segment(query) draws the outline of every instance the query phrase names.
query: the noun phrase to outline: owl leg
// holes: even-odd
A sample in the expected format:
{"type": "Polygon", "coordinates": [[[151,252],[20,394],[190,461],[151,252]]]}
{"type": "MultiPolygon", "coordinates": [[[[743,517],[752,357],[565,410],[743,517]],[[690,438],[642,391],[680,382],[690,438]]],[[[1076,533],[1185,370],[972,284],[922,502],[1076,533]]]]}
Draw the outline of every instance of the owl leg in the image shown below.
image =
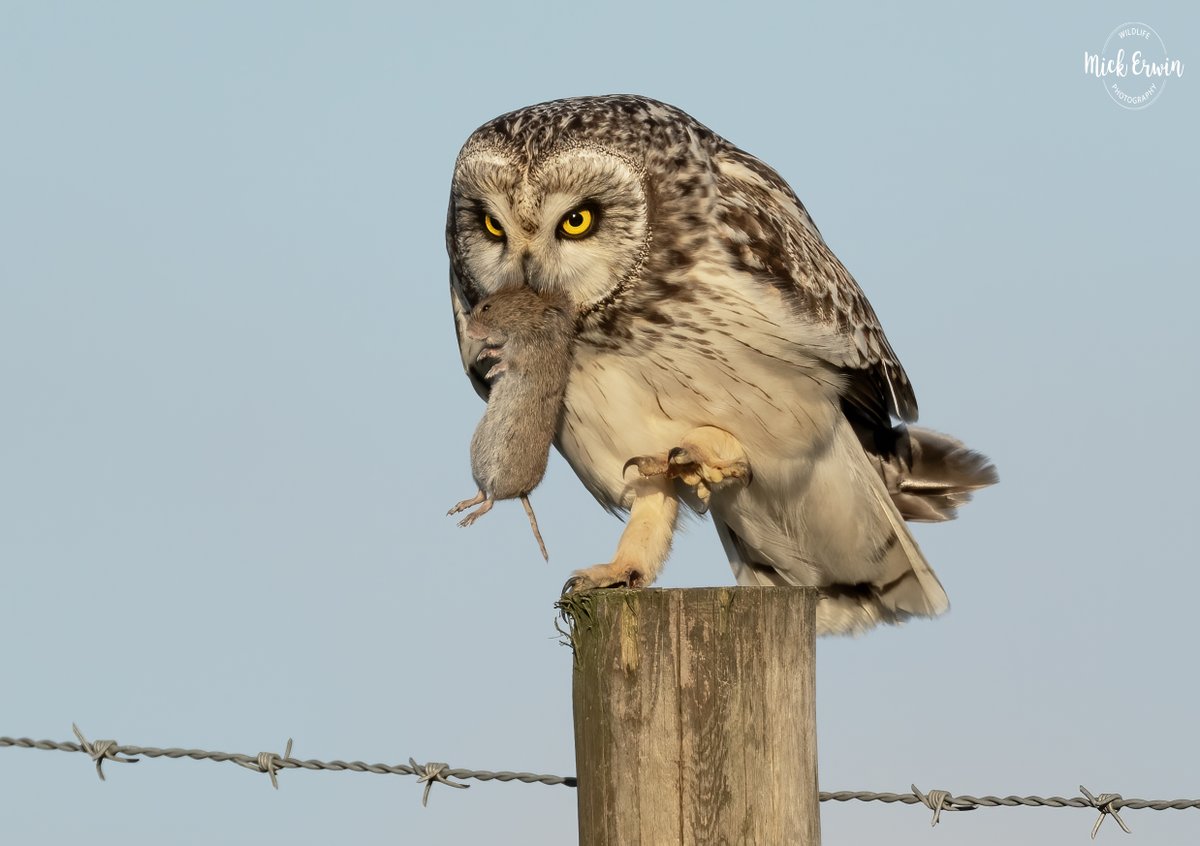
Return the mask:
{"type": "Polygon", "coordinates": [[[476,520],[491,510],[494,501],[481,490],[474,497],[460,502],[447,512],[448,515],[453,515],[473,506],[480,505],[480,507],[466,516],[458,525],[463,528],[469,526],[476,520]]]}
{"type": "Polygon", "coordinates": [[[612,562],[576,571],[564,586],[563,593],[606,587],[646,587],[654,582],[668,557],[678,510],[678,504],[671,481],[664,475],[650,478],[637,478],[631,484],[635,491],[629,518],[621,537],[612,562]]]}
{"type": "Polygon", "coordinates": [[[726,431],[712,426],[704,426],[693,430],[685,435],[679,444],[663,456],[641,456],[630,459],[626,466],[634,465],[644,477],[662,477],[681,480],[685,484],[694,488],[698,498],[707,504],[712,488],[731,480],[749,484],[753,476],[749,461],[739,441],[726,431]]]}

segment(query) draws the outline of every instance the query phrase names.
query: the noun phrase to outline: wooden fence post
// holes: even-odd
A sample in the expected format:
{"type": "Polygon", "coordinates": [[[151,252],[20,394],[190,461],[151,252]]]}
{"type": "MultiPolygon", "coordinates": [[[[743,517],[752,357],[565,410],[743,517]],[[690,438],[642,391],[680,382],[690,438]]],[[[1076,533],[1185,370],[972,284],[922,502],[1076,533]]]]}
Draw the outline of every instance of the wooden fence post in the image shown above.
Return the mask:
{"type": "Polygon", "coordinates": [[[820,838],[816,756],[814,681],[816,592],[808,588],[741,588],[598,590],[565,598],[564,609],[573,619],[574,670],[573,695],[581,846],[649,846],[729,844],[818,846],[820,838]]]}

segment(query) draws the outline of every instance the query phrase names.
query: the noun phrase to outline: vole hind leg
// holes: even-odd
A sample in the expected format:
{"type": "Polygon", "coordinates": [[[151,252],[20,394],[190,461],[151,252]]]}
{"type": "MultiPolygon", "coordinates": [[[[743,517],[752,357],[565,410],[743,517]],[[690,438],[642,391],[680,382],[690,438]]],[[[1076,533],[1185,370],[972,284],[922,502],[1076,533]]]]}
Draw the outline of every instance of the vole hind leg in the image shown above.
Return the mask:
{"type": "Polygon", "coordinates": [[[630,459],[625,466],[635,465],[642,476],[650,478],[659,477],[679,480],[693,488],[702,503],[707,503],[712,489],[727,482],[751,483],[753,473],[748,459],[740,442],[725,430],[710,426],[703,426],[688,432],[676,446],[663,455],[640,456],[630,459]]]}
{"type": "Polygon", "coordinates": [[[470,499],[461,501],[451,508],[447,513],[448,516],[453,515],[473,506],[483,503],[487,498],[486,494],[481,488],[474,497],[470,499]]]}
{"type": "Polygon", "coordinates": [[[664,475],[638,478],[631,483],[635,491],[628,522],[622,534],[612,562],[576,571],[564,586],[563,593],[606,587],[644,587],[653,583],[661,570],[669,553],[678,510],[678,501],[674,494],[672,481],[664,475]]]}
{"type": "Polygon", "coordinates": [[[483,502],[476,510],[470,513],[462,520],[457,524],[461,527],[467,527],[473,524],[476,520],[490,511],[494,503],[493,499],[487,497],[483,502]]]}
{"type": "Polygon", "coordinates": [[[481,490],[472,498],[460,502],[448,511],[448,515],[453,515],[473,506],[480,505],[480,507],[466,516],[458,525],[463,528],[469,526],[476,520],[488,512],[493,507],[493,500],[481,490]]]}

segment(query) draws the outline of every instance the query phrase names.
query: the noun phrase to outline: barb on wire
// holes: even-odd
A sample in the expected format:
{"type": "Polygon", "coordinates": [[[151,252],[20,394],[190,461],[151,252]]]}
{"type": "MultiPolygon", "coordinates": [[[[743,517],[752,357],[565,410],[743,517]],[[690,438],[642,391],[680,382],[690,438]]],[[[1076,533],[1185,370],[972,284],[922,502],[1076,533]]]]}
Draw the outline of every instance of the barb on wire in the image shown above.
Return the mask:
{"type": "Polygon", "coordinates": [[[1090,804],[1100,812],[1091,832],[1091,839],[1095,839],[1100,828],[1106,817],[1111,815],[1123,831],[1128,834],[1131,832],[1119,815],[1118,811],[1121,806],[1122,797],[1118,794],[1112,793],[1103,793],[1098,796],[1094,796],[1081,784],[1079,788],[1090,804]]]}
{"type": "Polygon", "coordinates": [[[278,791],[277,769],[290,759],[294,739],[289,738],[286,745],[284,755],[281,757],[272,752],[260,752],[252,762],[234,761],[243,767],[268,774],[273,787],[278,791]]]}
{"type": "Polygon", "coordinates": [[[102,765],[105,760],[111,760],[121,763],[137,763],[139,759],[118,757],[118,754],[122,751],[115,740],[100,740],[89,742],[75,723],[72,723],[72,728],[81,745],[79,750],[89,755],[95,764],[96,771],[101,781],[106,780],[102,765]]]}
{"type": "Polygon", "coordinates": [[[413,758],[409,758],[409,763],[414,772],[419,774],[418,784],[425,783],[422,799],[422,806],[426,807],[431,788],[435,782],[466,790],[470,785],[449,781],[447,777],[448,766],[446,763],[430,762],[423,765],[418,765],[413,758]]]}
{"type": "Polygon", "coordinates": [[[941,810],[964,811],[975,810],[978,806],[958,803],[948,791],[942,790],[931,790],[925,795],[913,784],[911,788],[913,795],[923,804],[933,812],[931,827],[936,826],[940,821],[941,810]]]}

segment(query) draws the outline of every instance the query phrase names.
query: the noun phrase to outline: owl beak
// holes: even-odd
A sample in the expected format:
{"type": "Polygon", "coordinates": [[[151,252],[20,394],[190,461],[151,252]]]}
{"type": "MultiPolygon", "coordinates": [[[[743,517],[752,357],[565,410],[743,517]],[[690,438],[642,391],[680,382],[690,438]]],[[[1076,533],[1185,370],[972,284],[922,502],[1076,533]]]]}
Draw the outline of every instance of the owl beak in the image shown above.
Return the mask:
{"type": "Polygon", "coordinates": [[[525,285],[532,290],[539,290],[533,281],[533,257],[529,252],[525,252],[521,261],[522,273],[525,285]]]}
{"type": "Polygon", "coordinates": [[[547,290],[549,286],[542,284],[541,274],[541,270],[538,266],[533,255],[527,252],[521,257],[521,267],[524,286],[537,293],[544,294],[547,290]]]}

